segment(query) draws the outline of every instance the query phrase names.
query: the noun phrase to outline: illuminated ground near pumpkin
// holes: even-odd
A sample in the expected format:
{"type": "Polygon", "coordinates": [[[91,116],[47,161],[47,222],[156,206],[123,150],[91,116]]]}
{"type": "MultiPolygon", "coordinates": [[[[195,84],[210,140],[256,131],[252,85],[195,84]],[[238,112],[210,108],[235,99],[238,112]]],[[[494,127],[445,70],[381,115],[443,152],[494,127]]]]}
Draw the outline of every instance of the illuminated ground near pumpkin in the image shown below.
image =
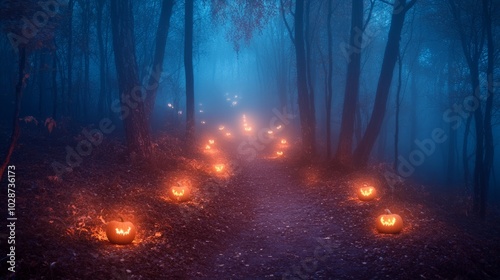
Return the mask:
{"type": "MultiPolygon", "coordinates": [[[[266,127],[263,132],[273,138],[255,159],[248,161],[236,152],[240,143],[252,133],[259,133],[258,126],[246,117],[239,127],[226,123],[205,124],[198,145],[199,149],[197,157],[185,158],[178,149],[179,141],[166,135],[158,137],[158,163],[146,166],[128,166],[117,156],[106,152],[112,149],[121,149],[121,145],[111,141],[106,143],[91,162],[68,175],[63,182],[52,182],[42,173],[28,173],[23,181],[32,183],[20,186],[18,206],[23,218],[19,225],[18,247],[19,278],[108,279],[369,279],[454,278],[463,274],[473,278],[500,278],[500,224],[497,217],[486,224],[460,218],[460,203],[447,203],[431,198],[426,188],[405,183],[391,188],[374,170],[352,174],[312,163],[300,163],[295,157],[297,141],[282,127],[269,134],[266,127]],[[137,225],[137,237],[131,245],[112,245],[106,240],[105,223],[120,217],[137,225]],[[377,233],[374,220],[387,208],[405,219],[401,234],[389,235],[377,233]],[[376,199],[366,202],[359,201],[355,187],[359,178],[379,180],[376,199]],[[192,189],[192,200],[178,204],[168,197],[169,187],[188,184],[192,189]]],[[[28,152],[21,146],[18,155],[28,152]]],[[[30,171],[37,168],[25,165],[30,171]]]]}

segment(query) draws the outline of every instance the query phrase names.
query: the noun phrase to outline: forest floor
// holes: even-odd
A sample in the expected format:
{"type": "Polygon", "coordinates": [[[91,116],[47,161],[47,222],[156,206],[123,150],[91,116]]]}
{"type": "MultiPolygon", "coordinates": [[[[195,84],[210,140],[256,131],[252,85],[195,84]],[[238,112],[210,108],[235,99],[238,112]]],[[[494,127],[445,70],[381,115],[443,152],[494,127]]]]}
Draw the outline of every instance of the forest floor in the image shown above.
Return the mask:
{"type": "MultiPolygon", "coordinates": [[[[485,222],[464,214],[466,208],[459,198],[438,196],[426,187],[409,183],[389,184],[375,168],[365,172],[350,173],[315,163],[302,163],[295,158],[292,142],[282,158],[275,156],[271,145],[251,161],[236,157],[237,142],[217,137],[211,150],[202,149],[191,156],[186,156],[179,141],[165,135],[155,136],[155,158],[153,163],[130,165],[123,145],[112,139],[107,139],[82,160],[80,166],[60,177],[55,177],[50,164],[55,160],[64,161],[66,145],[74,146],[81,140],[64,137],[40,137],[41,132],[24,130],[11,163],[16,166],[16,274],[7,274],[6,257],[2,259],[0,277],[22,279],[500,279],[500,219],[498,209],[493,209],[485,222]],[[105,233],[106,222],[120,218],[134,222],[138,229],[136,238],[131,245],[113,245],[108,242],[105,233]],[[400,234],[379,234],[375,228],[375,219],[387,208],[404,218],[404,228],[400,234]],[[354,186],[360,178],[371,178],[378,183],[379,193],[375,200],[364,202],[357,200],[354,186]],[[191,184],[193,199],[183,203],[177,203],[168,198],[167,189],[178,182],[191,184]],[[217,173],[213,164],[224,164],[223,172],[217,173]]],[[[7,233],[1,233],[0,243],[5,253],[7,247],[7,233]]],[[[4,198],[0,205],[3,213],[8,213],[4,198]]]]}

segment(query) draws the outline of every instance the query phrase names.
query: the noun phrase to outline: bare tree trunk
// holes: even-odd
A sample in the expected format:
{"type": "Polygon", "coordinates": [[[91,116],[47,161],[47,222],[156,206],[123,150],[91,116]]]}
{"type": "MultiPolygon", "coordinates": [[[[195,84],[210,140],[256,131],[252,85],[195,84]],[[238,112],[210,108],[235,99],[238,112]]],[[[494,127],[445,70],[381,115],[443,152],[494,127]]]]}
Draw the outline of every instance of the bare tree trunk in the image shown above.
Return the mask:
{"type": "Polygon", "coordinates": [[[90,38],[90,1],[83,1],[82,14],[83,12],[82,20],[83,30],[82,34],[83,40],[84,70],[83,99],[82,105],[83,109],[83,114],[84,118],[88,118],[88,113],[90,104],[90,72],[89,74],[90,68],[90,46],[89,42],[90,38]]]}
{"type": "Polygon", "coordinates": [[[12,131],[10,139],[10,143],[5,154],[5,159],[0,168],[0,181],[2,181],[3,175],[10,161],[12,155],[14,151],[20,132],[19,121],[19,117],[23,92],[23,90],[26,84],[26,81],[29,75],[25,74],[26,60],[26,51],[25,47],[19,47],[19,61],[18,78],[15,93],[15,108],[12,125],[12,131]]]}
{"type": "Polygon", "coordinates": [[[469,192],[470,174],[468,160],[468,153],[467,155],[468,147],[468,139],[470,131],[470,127],[472,120],[472,116],[468,116],[466,122],[463,141],[462,152],[463,162],[462,160],[464,172],[464,181],[466,192],[469,192]]]}
{"type": "Polygon", "coordinates": [[[173,0],[164,0],[162,3],[162,7],[159,21],[156,36],[155,47],[155,51],[152,66],[150,70],[151,72],[148,83],[147,88],[147,94],[145,102],[145,108],[148,120],[150,120],[154,108],[159,82],[160,76],[163,69],[164,57],[166,45],[167,40],[169,31],[170,20],[172,13],[173,8],[175,1],[173,0]]]}
{"type": "Polygon", "coordinates": [[[121,117],[124,121],[125,133],[129,151],[132,155],[136,155],[144,159],[149,157],[152,154],[149,130],[145,113],[143,99],[144,98],[138,75],[138,70],[135,53],[135,49],[133,17],[131,0],[111,0],[111,16],[113,35],[113,41],[116,69],[118,76],[119,90],[121,101],[120,107],[121,117]]]}
{"type": "Polygon", "coordinates": [[[97,0],[97,37],[99,53],[100,62],[99,63],[99,79],[100,83],[99,92],[98,110],[103,116],[106,111],[106,89],[106,71],[105,52],[103,35],[102,28],[102,17],[105,1],[106,0],[97,0]]]}
{"type": "Polygon", "coordinates": [[[364,167],[367,163],[374,144],[379,134],[385,115],[388,96],[393,76],[393,72],[399,51],[401,33],[404,23],[406,12],[415,4],[416,0],[411,0],[407,5],[406,0],[395,1],[391,22],[391,26],[389,31],[388,38],[383,60],[381,72],[379,78],[374,106],[371,117],[366,130],[360,143],[354,153],[354,160],[359,167],[364,167]]]}
{"type": "Polygon", "coordinates": [[[53,49],[52,56],[52,70],[51,68],[52,76],[52,83],[53,103],[52,118],[55,119],[57,118],[58,98],[58,94],[57,73],[57,51],[53,49]]]}
{"type": "Polygon", "coordinates": [[[486,35],[487,39],[487,52],[488,56],[487,65],[488,93],[486,101],[484,121],[484,132],[485,136],[484,141],[484,149],[483,178],[481,186],[480,195],[481,199],[479,212],[480,216],[484,218],[486,214],[487,198],[491,173],[494,157],[494,143],[491,120],[492,118],[492,112],[494,96],[493,84],[494,70],[494,56],[495,52],[492,31],[492,21],[491,17],[492,9],[492,1],[484,0],[482,1],[483,7],[483,14],[485,22],[486,35]]]}
{"type": "Polygon", "coordinates": [[[68,34],[67,63],[68,67],[67,72],[68,70],[67,77],[67,104],[63,104],[63,108],[67,108],[64,114],[70,114],[75,116],[74,111],[74,99],[72,89],[73,91],[73,86],[72,81],[73,77],[72,73],[73,67],[73,54],[72,50],[73,46],[73,16],[74,0],[69,0],[68,10],[69,12],[69,23],[68,27],[69,31],[68,34]]]}
{"type": "Polygon", "coordinates": [[[313,68],[311,58],[312,54],[312,50],[311,46],[313,39],[313,35],[311,31],[310,12],[311,1],[307,1],[306,5],[305,14],[305,39],[306,61],[307,83],[308,87],[309,103],[309,121],[311,125],[311,134],[312,140],[311,153],[315,154],[316,130],[315,102],[314,81],[312,75],[312,70],[313,68]]]}
{"type": "Polygon", "coordinates": [[[349,47],[350,49],[348,58],[347,77],[344,99],[341,127],[336,157],[342,164],[350,165],[352,158],[352,145],[354,129],[355,112],[359,93],[359,85],[361,56],[362,36],[359,34],[363,27],[363,0],[352,0],[352,10],[350,36],[349,47]]]}
{"type": "Polygon", "coordinates": [[[312,155],[314,138],[312,135],[313,131],[311,126],[310,113],[310,108],[311,108],[308,90],[307,86],[306,59],[304,32],[304,0],[296,0],[295,17],[295,47],[296,51],[297,73],[298,104],[299,106],[300,118],[302,135],[303,155],[307,158],[312,155]]]}
{"type": "Polygon", "coordinates": [[[184,63],[186,82],[186,142],[189,148],[191,147],[194,137],[195,122],[194,115],[194,84],[193,61],[192,57],[193,47],[193,12],[194,0],[186,0],[185,5],[185,27],[184,50],[184,63]]]}
{"type": "Polygon", "coordinates": [[[332,7],[332,1],[328,1],[327,31],[328,41],[328,55],[327,53],[328,61],[328,66],[326,78],[327,95],[326,100],[326,131],[327,159],[329,160],[331,157],[331,112],[333,92],[332,82],[333,74],[333,60],[332,56],[333,48],[333,38],[331,22],[333,12],[332,7]]]}
{"type": "Polygon", "coordinates": [[[398,83],[396,93],[396,102],[395,106],[396,110],[395,115],[395,124],[394,145],[394,156],[393,169],[397,171],[398,156],[399,152],[398,147],[399,149],[399,123],[401,99],[400,97],[401,93],[402,77],[402,58],[401,54],[398,54],[398,83]]]}

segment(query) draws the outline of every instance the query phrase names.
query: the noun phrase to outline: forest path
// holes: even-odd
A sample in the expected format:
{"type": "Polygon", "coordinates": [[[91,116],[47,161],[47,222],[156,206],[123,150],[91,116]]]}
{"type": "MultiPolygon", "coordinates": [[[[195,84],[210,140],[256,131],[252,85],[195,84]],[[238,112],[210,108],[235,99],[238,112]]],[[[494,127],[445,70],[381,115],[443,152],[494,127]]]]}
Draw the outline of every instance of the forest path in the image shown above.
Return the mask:
{"type": "Polygon", "coordinates": [[[332,221],[326,226],[324,216],[318,204],[318,200],[311,196],[306,186],[299,183],[292,175],[294,171],[289,167],[280,164],[280,160],[258,159],[251,162],[243,163],[241,176],[232,186],[239,195],[239,206],[234,209],[241,219],[236,221],[239,232],[235,233],[229,240],[225,240],[223,250],[214,253],[214,259],[213,268],[204,277],[211,279],[250,279],[300,277],[310,277],[321,272],[322,263],[331,257],[332,249],[338,245],[332,244],[328,233],[339,228],[338,221],[332,221]]]}

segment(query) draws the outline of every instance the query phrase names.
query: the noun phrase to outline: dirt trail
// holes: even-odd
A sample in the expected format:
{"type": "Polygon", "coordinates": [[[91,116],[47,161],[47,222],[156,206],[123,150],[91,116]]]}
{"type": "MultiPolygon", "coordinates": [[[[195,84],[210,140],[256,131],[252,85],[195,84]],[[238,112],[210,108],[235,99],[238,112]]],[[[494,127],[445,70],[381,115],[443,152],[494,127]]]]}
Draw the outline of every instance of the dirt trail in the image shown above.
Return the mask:
{"type": "Polygon", "coordinates": [[[328,230],[319,218],[321,209],[317,206],[317,202],[307,193],[307,189],[300,185],[292,178],[291,171],[275,161],[260,159],[244,165],[242,178],[237,181],[233,187],[237,188],[243,203],[241,209],[235,209],[241,217],[240,231],[227,241],[224,251],[215,253],[214,270],[206,277],[212,279],[230,279],[280,278],[290,276],[303,276],[318,273],[321,260],[325,261],[332,247],[326,231],[331,230],[335,223],[328,225],[328,230]]]}

